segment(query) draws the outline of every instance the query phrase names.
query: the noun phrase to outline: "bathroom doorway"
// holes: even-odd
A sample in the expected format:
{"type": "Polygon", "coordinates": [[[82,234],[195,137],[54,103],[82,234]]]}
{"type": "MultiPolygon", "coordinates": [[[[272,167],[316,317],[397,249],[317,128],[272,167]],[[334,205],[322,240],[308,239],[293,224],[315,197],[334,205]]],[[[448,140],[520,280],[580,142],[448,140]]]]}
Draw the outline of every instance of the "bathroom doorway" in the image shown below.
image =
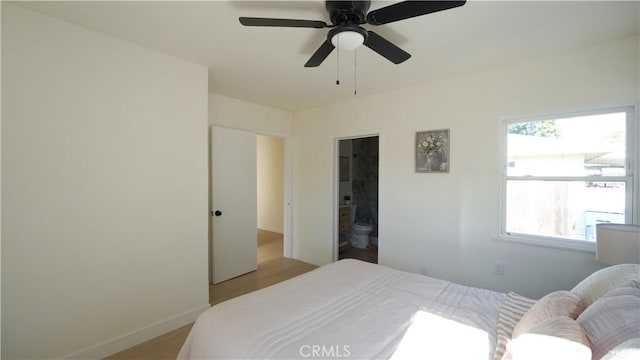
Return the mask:
{"type": "Polygon", "coordinates": [[[378,236],[379,220],[378,216],[379,194],[379,135],[339,139],[337,146],[336,170],[337,196],[336,247],[338,260],[352,258],[373,263],[378,263],[378,248],[380,240],[378,236]]]}

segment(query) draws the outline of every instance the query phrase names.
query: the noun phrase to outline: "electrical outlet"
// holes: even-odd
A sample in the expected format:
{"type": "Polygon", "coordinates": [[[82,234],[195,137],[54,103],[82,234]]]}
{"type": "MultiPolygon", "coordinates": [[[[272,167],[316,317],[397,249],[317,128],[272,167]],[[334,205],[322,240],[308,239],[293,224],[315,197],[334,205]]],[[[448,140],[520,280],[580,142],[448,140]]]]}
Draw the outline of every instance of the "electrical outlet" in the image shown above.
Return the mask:
{"type": "Polygon", "coordinates": [[[494,274],[498,276],[504,276],[504,264],[502,263],[496,263],[494,267],[494,274]]]}

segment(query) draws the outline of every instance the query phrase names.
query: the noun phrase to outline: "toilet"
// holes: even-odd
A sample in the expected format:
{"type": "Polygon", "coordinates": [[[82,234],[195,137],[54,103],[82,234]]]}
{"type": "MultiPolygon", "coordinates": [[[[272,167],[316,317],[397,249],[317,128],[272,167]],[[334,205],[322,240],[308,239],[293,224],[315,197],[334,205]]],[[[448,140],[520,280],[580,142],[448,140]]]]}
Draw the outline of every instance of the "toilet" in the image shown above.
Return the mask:
{"type": "Polygon", "coordinates": [[[369,235],[374,228],[374,224],[360,223],[355,223],[357,205],[352,205],[351,214],[351,242],[352,246],[358,248],[362,249],[366,249],[370,245],[369,239],[369,235]]]}

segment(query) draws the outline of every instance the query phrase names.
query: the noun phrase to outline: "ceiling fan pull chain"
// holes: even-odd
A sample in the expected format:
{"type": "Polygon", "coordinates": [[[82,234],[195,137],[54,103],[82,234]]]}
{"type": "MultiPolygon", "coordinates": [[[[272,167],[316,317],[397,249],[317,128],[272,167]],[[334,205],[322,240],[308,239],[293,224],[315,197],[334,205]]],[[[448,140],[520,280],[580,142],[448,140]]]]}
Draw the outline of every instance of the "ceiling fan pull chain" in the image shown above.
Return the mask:
{"type": "Polygon", "coordinates": [[[339,62],[340,48],[339,44],[340,38],[338,37],[337,41],[338,45],[336,48],[337,52],[336,57],[337,61],[336,80],[336,85],[340,85],[339,76],[340,60],[339,62]]]}
{"type": "Polygon", "coordinates": [[[357,50],[358,49],[354,50],[354,95],[357,95],[357,50]]]}

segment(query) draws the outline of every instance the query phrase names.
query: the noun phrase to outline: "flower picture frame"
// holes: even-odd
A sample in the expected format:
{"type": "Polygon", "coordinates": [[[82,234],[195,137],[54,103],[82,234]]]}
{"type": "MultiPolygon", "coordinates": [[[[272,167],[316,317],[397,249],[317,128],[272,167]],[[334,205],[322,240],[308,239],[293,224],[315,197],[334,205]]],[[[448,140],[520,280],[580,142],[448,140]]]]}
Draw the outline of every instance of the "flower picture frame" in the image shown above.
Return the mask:
{"type": "Polygon", "coordinates": [[[415,173],[448,173],[450,166],[450,129],[439,129],[440,130],[417,131],[415,138],[415,173]]]}

